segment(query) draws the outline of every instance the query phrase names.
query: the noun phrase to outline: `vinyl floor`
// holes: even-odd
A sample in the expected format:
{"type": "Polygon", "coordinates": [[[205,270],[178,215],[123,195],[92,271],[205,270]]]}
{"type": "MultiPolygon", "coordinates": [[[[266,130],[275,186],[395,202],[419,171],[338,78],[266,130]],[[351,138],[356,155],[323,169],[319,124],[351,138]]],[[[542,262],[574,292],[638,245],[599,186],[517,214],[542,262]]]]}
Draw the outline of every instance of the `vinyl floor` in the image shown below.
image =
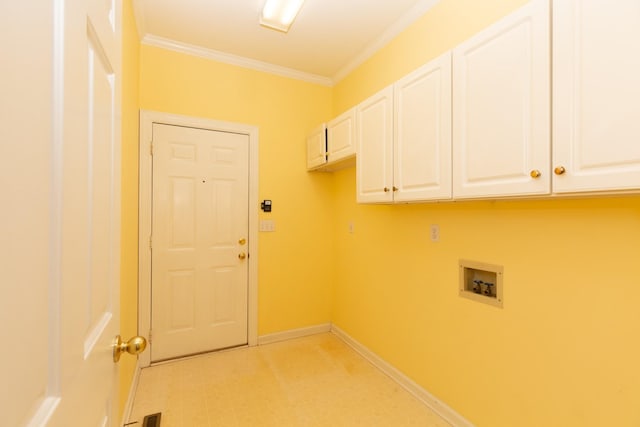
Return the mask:
{"type": "Polygon", "coordinates": [[[386,427],[420,426],[425,427],[449,427],[451,426],[421,402],[384,374],[332,333],[324,333],[301,338],[254,347],[234,349],[156,365],[142,370],[129,422],[131,427],[142,427],[143,416],[161,412],[161,427],[263,427],[349,427],[353,426],[386,427]]]}

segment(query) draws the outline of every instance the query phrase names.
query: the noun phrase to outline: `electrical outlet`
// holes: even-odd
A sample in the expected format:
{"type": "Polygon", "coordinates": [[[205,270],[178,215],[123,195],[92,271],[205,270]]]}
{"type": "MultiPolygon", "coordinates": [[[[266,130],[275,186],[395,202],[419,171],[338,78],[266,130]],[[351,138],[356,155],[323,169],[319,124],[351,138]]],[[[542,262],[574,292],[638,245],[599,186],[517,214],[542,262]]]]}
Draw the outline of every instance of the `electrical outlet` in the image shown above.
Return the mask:
{"type": "Polygon", "coordinates": [[[438,242],[440,238],[440,232],[439,225],[435,224],[432,224],[430,227],[430,237],[432,242],[438,242]]]}

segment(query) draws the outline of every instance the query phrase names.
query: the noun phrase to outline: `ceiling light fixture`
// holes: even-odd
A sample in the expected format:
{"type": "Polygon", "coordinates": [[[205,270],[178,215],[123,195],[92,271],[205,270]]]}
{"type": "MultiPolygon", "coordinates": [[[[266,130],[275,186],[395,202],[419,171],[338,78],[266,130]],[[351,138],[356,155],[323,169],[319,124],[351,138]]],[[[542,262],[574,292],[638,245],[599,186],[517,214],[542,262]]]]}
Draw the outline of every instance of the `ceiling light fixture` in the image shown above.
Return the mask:
{"type": "Polygon", "coordinates": [[[260,18],[260,24],[269,28],[284,32],[288,32],[290,26],[300,10],[305,0],[267,0],[263,8],[260,18]]]}

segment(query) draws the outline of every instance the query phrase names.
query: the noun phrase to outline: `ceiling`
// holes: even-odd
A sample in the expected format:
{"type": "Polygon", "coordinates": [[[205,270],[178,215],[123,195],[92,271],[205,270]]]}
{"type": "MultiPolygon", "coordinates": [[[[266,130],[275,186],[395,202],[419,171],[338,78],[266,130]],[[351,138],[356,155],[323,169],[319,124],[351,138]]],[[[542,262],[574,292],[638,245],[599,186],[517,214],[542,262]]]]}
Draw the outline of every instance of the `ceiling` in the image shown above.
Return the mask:
{"type": "Polygon", "coordinates": [[[258,22],[260,12],[265,0],[134,0],[134,8],[139,32],[143,43],[185,52],[247,67],[328,85],[335,84],[433,6],[439,0],[306,0],[301,10],[287,34],[260,26],[258,22]]]}

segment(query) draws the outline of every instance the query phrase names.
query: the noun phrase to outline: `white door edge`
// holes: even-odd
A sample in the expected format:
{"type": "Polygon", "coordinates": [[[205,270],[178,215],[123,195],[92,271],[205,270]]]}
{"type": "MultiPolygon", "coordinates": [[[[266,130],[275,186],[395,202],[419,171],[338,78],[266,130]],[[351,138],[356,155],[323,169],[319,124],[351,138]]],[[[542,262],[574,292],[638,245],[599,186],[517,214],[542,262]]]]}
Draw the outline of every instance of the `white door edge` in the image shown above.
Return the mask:
{"type": "MultiPolygon", "coordinates": [[[[257,126],[199,118],[146,110],[140,110],[139,169],[139,231],[138,314],[138,333],[147,336],[151,327],[151,257],[150,242],[152,218],[152,158],[151,153],[152,127],[155,123],[245,134],[249,136],[249,246],[248,321],[248,345],[253,346],[258,345],[258,209],[259,205],[258,190],[258,148],[259,134],[257,126]]],[[[151,352],[147,351],[139,354],[139,363],[141,367],[151,366],[151,352]]],[[[148,336],[153,340],[152,335],[148,336]]]]}

